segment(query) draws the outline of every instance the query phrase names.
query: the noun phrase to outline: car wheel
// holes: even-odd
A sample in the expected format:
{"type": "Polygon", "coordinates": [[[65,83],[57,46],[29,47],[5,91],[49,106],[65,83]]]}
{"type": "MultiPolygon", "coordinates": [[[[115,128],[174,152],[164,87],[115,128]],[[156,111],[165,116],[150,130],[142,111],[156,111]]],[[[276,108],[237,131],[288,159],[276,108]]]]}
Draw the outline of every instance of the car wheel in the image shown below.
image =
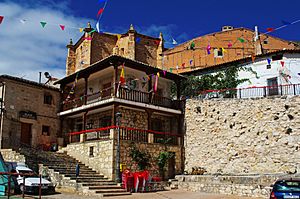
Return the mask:
{"type": "Polygon", "coordinates": [[[20,191],[22,194],[24,190],[25,193],[25,187],[22,183],[20,186],[20,191]]]}

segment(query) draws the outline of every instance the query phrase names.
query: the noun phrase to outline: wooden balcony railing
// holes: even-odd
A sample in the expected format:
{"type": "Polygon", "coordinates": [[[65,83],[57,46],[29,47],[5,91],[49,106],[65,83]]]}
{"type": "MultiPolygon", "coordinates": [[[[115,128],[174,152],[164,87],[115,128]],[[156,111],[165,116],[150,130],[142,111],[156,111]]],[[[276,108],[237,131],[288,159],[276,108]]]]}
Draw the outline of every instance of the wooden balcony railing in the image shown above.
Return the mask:
{"type": "MultiPolygon", "coordinates": [[[[86,96],[87,104],[91,104],[100,101],[114,97],[130,101],[143,103],[150,104],[167,108],[175,109],[179,110],[183,110],[184,106],[184,101],[179,100],[175,100],[165,97],[160,96],[154,93],[150,93],[136,90],[130,90],[120,87],[118,92],[117,93],[115,97],[114,92],[114,88],[112,87],[104,90],[100,92],[94,93],[86,96]]],[[[63,111],[64,111],[79,107],[83,105],[85,101],[85,97],[81,97],[73,99],[64,102],[63,107],[63,111]]]]}
{"type": "MultiPolygon", "coordinates": [[[[120,132],[120,139],[122,140],[145,143],[154,143],[172,145],[181,145],[181,142],[182,136],[178,134],[175,134],[163,132],[159,132],[151,130],[147,130],[120,126],[119,128],[120,132]]],[[[105,140],[114,139],[116,135],[116,130],[118,127],[116,126],[110,126],[106,127],[94,129],[86,130],[81,131],[69,133],[69,143],[73,143],[98,140],[98,141],[105,140]],[[80,137],[82,137],[81,141],[80,137]]]]}

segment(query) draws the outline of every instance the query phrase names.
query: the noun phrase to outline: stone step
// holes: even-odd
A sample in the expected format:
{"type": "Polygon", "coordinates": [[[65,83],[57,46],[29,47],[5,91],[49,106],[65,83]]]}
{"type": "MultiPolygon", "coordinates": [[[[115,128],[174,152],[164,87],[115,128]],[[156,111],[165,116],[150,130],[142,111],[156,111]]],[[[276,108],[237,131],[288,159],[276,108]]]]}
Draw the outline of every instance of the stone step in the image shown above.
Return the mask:
{"type": "Polygon", "coordinates": [[[94,187],[92,186],[103,186],[112,185],[116,185],[116,183],[111,181],[103,181],[101,182],[84,182],[83,181],[82,186],[94,187]]]}
{"type": "Polygon", "coordinates": [[[98,189],[100,190],[95,190],[95,193],[105,193],[103,194],[110,193],[123,193],[127,191],[124,189],[98,189]]]}
{"type": "Polygon", "coordinates": [[[74,180],[75,180],[80,183],[98,183],[110,181],[106,178],[105,180],[105,178],[99,179],[100,178],[96,179],[91,179],[87,178],[83,179],[78,179],[77,177],[77,179],[72,177],[69,179],[74,180]]]}
{"type": "MultiPolygon", "coordinates": [[[[83,174],[81,172],[77,178],[82,178],[80,179],[85,178],[91,179],[89,178],[95,179],[92,177],[97,177],[97,179],[105,179],[105,178],[104,176],[99,174],[100,175],[96,174],[83,174]]],[[[65,177],[67,177],[76,178],[76,174],[73,174],[67,173],[63,175],[65,175],[65,177]]],[[[61,174],[63,174],[62,172],[61,174]]]]}
{"type": "Polygon", "coordinates": [[[102,193],[102,196],[105,197],[121,196],[131,195],[131,193],[129,192],[123,192],[119,193],[102,193]]]}
{"type": "Polygon", "coordinates": [[[110,185],[106,185],[94,186],[89,186],[90,191],[91,190],[100,189],[122,189],[122,187],[118,185],[112,185],[114,184],[110,185]]]}

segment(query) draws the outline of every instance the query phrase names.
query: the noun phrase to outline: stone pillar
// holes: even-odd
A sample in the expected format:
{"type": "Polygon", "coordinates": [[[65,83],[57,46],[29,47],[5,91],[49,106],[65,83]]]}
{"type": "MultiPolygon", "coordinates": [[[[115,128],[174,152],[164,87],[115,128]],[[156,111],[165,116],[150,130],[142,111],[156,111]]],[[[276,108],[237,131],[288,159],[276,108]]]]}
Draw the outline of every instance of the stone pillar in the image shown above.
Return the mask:
{"type": "MultiPolygon", "coordinates": [[[[85,112],[83,115],[83,130],[86,130],[87,118],[87,113],[89,112],[85,112]]],[[[83,142],[85,142],[86,138],[86,134],[80,134],[80,140],[81,144],[83,142]]]]}
{"type": "Polygon", "coordinates": [[[148,136],[148,143],[154,143],[154,134],[153,133],[149,133],[148,136]]]}
{"type": "Polygon", "coordinates": [[[131,24],[130,28],[128,32],[128,48],[127,52],[128,52],[126,55],[126,57],[130,59],[135,60],[135,42],[136,32],[132,24],[131,24]]]}
{"type": "Polygon", "coordinates": [[[161,32],[159,36],[160,42],[157,48],[157,67],[161,69],[163,68],[163,54],[164,44],[163,35],[161,32]]]}
{"type": "Polygon", "coordinates": [[[85,80],[84,95],[84,105],[88,104],[87,103],[87,100],[88,96],[87,98],[88,90],[88,77],[85,77],[84,80],[85,80]]]}
{"type": "Polygon", "coordinates": [[[68,49],[68,53],[66,61],[66,76],[67,76],[75,72],[75,67],[76,63],[75,59],[76,61],[75,47],[74,47],[72,39],[71,39],[69,44],[66,46],[68,49]]]}

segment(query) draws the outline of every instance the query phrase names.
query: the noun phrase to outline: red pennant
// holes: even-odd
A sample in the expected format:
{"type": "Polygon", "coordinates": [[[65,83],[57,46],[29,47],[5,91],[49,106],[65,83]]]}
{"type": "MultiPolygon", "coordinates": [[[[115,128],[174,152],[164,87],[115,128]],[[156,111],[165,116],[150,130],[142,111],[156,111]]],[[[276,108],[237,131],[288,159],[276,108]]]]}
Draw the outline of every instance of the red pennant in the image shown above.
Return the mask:
{"type": "Polygon", "coordinates": [[[185,69],[185,63],[182,64],[182,69],[185,69]]]}
{"type": "Polygon", "coordinates": [[[99,9],[99,10],[97,14],[97,16],[98,18],[100,14],[101,16],[102,12],[103,14],[104,8],[103,8],[99,9]]]}
{"type": "Polygon", "coordinates": [[[59,25],[62,30],[64,31],[65,27],[64,25],[59,25]]]}
{"type": "Polygon", "coordinates": [[[1,24],[4,18],[4,16],[0,16],[0,24],[1,24]]]}
{"type": "Polygon", "coordinates": [[[269,32],[272,32],[276,29],[272,28],[267,28],[268,33],[269,32]]]}
{"type": "Polygon", "coordinates": [[[282,67],[284,67],[285,62],[283,61],[279,62],[281,63],[282,67]]]}
{"type": "Polygon", "coordinates": [[[253,54],[251,55],[252,59],[253,64],[255,60],[255,55],[253,54]]]}
{"type": "Polygon", "coordinates": [[[156,40],[153,42],[157,45],[161,44],[160,43],[160,40],[156,40]]]}

